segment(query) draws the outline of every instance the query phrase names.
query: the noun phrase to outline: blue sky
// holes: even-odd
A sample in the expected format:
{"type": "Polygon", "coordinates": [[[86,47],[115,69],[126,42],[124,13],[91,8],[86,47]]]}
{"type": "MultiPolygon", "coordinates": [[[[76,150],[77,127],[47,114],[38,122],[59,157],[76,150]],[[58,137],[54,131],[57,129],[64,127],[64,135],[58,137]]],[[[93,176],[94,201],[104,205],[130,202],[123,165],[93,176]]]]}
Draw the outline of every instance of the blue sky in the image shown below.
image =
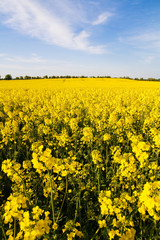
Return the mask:
{"type": "Polygon", "coordinates": [[[13,77],[29,75],[31,76],[74,75],[84,75],[91,76],[96,75],[109,75],[113,77],[121,77],[125,76],[146,78],[151,77],[160,78],[160,0],[44,0],[0,0],[0,72],[1,78],[10,73],[13,77]]]}

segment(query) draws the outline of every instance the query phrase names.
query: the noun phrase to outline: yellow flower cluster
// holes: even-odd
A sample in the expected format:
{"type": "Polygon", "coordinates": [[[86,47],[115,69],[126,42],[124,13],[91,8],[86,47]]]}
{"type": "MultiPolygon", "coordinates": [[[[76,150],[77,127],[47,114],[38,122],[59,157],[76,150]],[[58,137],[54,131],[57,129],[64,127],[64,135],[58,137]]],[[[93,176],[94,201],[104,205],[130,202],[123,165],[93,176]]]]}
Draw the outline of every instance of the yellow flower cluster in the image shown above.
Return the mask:
{"type": "Polygon", "coordinates": [[[69,80],[62,84],[61,80],[54,81],[51,88],[52,80],[44,80],[41,86],[36,87],[34,81],[25,82],[23,87],[18,83],[22,88],[13,88],[12,81],[10,87],[2,88],[2,83],[0,93],[0,178],[0,239],[9,240],[42,240],[105,239],[133,240],[138,239],[160,239],[160,217],[160,103],[160,88],[159,83],[143,83],[131,80],[115,79],[107,80],[103,79],[89,80],[80,79],[74,81],[69,80]],[[50,84],[45,88],[46,83],[50,84]]]}
{"type": "Polygon", "coordinates": [[[159,220],[160,218],[159,214],[158,214],[160,211],[160,181],[155,181],[153,182],[147,182],[144,186],[144,188],[140,195],[139,200],[139,205],[140,207],[138,209],[141,214],[145,216],[146,215],[146,211],[148,212],[150,216],[152,216],[155,220],[159,220]]]}

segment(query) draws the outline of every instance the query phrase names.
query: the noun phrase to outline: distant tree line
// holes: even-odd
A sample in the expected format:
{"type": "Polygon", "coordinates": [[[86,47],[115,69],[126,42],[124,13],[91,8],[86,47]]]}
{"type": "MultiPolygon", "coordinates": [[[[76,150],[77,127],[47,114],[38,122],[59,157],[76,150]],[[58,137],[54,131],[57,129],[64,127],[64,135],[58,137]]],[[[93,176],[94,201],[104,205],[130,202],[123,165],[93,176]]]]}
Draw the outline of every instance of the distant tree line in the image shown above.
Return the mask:
{"type": "MultiPolygon", "coordinates": [[[[72,76],[68,75],[62,76],[54,76],[56,75],[50,76],[46,75],[42,77],[38,76],[27,76],[29,75],[21,76],[13,78],[11,74],[7,74],[3,79],[0,75],[0,80],[21,80],[38,79],[59,79],[63,78],[67,79],[72,78],[113,78],[110,76],[82,76],[84,75],[80,76],[72,76]]],[[[156,79],[157,78],[132,78],[128,76],[123,76],[125,77],[113,77],[116,78],[129,79],[133,80],[144,81],[160,81],[160,78],[156,79]]]]}
{"type": "Polygon", "coordinates": [[[62,76],[57,76],[53,75],[55,76],[50,76],[46,75],[42,77],[38,76],[31,76],[25,75],[27,76],[21,76],[13,78],[11,74],[7,74],[3,79],[0,75],[0,79],[3,80],[20,80],[35,79],[45,79],[60,78],[88,78],[88,76],[72,76],[68,75],[62,76]]]}

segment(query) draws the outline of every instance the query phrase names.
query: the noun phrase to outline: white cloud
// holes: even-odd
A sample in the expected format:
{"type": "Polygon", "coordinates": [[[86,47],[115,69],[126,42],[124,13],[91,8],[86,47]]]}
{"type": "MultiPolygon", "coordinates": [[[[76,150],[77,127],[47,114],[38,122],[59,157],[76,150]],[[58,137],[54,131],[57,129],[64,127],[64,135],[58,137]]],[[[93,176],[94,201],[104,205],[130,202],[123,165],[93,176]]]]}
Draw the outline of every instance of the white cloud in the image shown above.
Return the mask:
{"type": "Polygon", "coordinates": [[[46,60],[34,53],[31,53],[33,54],[29,57],[15,56],[7,54],[1,53],[0,52],[0,56],[3,61],[5,61],[15,63],[43,63],[47,62],[46,60]]]}
{"type": "Polygon", "coordinates": [[[129,39],[132,41],[147,42],[148,42],[160,40],[160,32],[146,32],[148,33],[144,33],[133,36],[129,39]]]}
{"type": "Polygon", "coordinates": [[[109,12],[105,12],[101,14],[100,14],[96,20],[91,24],[96,25],[97,25],[101,24],[105,22],[111,17],[114,15],[113,13],[109,12]]]}
{"type": "Polygon", "coordinates": [[[79,50],[82,50],[86,48],[86,45],[88,50],[88,51],[92,53],[99,54],[103,53],[104,52],[104,48],[103,44],[102,46],[91,46],[89,43],[88,39],[89,35],[86,31],[82,31],[79,35],[74,38],[74,41],[79,50]]]}
{"type": "Polygon", "coordinates": [[[145,63],[147,64],[151,64],[155,58],[155,56],[147,56],[144,60],[145,63]]]}
{"type": "MultiPolygon", "coordinates": [[[[70,16],[70,20],[64,22],[63,14],[61,18],[56,11],[46,8],[45,5],[40,4],[37,0],[20,0],[22,1],[16,0],[0,0],[0,12],[7,15],[7,19],[3,22],[10,27],[22,33],[30,36],[35,37],[48,43],[52,44],[66,48],[71,49],[81,50],[93,53],[102,53],[104,50],[102,46],[92,46],[89,41],[90,34],[86,30],[82,30],[78,33],[76,33],[72,26],[71,21],[72,16],[70,16]]],[[[104,21],[110,16],[102,14],[97,20],[97,24],[100,24],[100,22],[104,21]]],[[[65,2],[64,11],[66,8],[66,4],[65,2]]]]}
{"type": "Polygon", "coordinates": [[[4,58],[6,55],[5,53],[0,53],[0,58],[4,58]]]}
{"type": "Polygon", "coordinates": [[[145,32],[145,31],[141,33],[133,34],[131,36],[121,37],[119,39],[120,42],[124,42],[138,48],[145,49],[151,49],[160,50],[160,31],[156,31],[150,30],[145,32]]]}

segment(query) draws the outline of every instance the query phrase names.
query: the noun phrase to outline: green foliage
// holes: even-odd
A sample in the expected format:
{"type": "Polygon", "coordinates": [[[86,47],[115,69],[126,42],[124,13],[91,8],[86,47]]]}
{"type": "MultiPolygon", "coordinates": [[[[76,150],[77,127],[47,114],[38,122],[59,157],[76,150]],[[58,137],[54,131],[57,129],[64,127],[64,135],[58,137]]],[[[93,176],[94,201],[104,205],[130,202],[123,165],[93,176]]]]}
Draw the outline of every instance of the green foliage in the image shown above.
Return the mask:
{"type": "Polygon", "coordinates": [[[12,80],[12,78],[11,74],[7,74],[4,79],[5,80],[12,80]]]}

